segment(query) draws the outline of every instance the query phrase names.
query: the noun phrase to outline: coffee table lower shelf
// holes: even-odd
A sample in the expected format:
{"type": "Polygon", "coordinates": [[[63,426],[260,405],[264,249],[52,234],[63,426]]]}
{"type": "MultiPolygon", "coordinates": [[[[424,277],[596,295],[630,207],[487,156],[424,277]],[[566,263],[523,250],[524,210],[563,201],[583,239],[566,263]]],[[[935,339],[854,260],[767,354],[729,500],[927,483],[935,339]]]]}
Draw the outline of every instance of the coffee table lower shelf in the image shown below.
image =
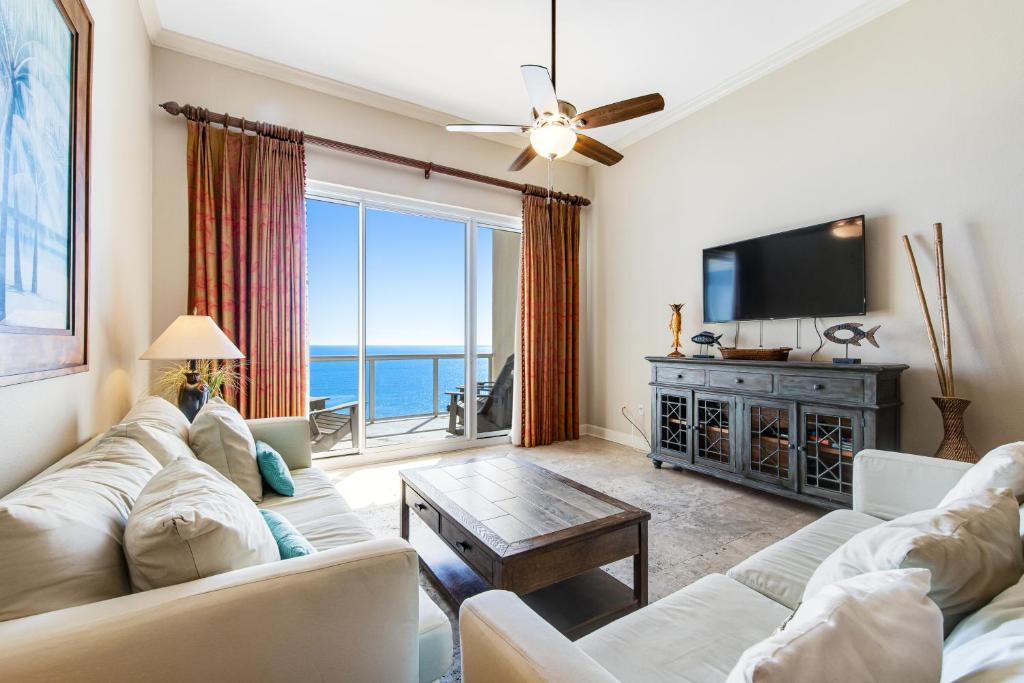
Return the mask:
{"type": "MultiPolygon", "coordinates": [[[[573,641],[639,608],[633,589],[601,569],[593,569],[566,580],[521,596],[522,600],[557,630],[573,641]]],[[[457,609],[465,599],[494,588],[485,581],[435,534],[426,529],[413,527],[410,540],[419,555],[421,567],[457,609]]]]}

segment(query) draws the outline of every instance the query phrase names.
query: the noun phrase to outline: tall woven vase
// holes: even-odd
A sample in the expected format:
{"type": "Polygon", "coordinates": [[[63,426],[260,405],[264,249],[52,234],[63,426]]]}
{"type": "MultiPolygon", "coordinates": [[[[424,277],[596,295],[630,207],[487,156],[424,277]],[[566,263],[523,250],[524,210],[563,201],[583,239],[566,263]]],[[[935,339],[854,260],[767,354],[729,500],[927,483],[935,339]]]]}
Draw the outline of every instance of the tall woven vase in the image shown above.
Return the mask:
{"type": "Polygon", "coordinates": [[[977,453],[969,441],[965,431],[964,414],[971,402],[967,399],[952,397],[931,397],[939,409],[942,417],[944,434],[943,439],[935,455],[940,458],[971,463],[977,462],[979,458],[977,453]]]}

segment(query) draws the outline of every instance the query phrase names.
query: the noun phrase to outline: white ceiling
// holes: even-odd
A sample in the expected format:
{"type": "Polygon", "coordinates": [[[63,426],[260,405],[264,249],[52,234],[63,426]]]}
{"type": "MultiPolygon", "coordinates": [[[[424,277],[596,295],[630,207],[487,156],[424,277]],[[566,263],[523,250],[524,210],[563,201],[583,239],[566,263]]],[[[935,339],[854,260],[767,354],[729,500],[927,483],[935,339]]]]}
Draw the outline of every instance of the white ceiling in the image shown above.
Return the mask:
{"type": "MultiPolygon", "coordinates": [[[[528,123],[530,107],[517,67],[527,63],[550,65],[550,0],[220,0],[141,0],[154,43],[218,59],[233,50],[260,59],[246,59],[247,67],[274,69],[279,65],[368,91],[357,99],[380,106],[405,112],[435,122],[460,120],[490,123],[528,123]]],[[[655,91],[663,93],[667,109],[659,114],[593,131],[594,137],[620,148],[901,4],[904,0],[563,0],[559,1],[557,94],[582,110],[655,91]]],[[[522,141],[510,135],[507,141],[521,147],[522,141]]]]}

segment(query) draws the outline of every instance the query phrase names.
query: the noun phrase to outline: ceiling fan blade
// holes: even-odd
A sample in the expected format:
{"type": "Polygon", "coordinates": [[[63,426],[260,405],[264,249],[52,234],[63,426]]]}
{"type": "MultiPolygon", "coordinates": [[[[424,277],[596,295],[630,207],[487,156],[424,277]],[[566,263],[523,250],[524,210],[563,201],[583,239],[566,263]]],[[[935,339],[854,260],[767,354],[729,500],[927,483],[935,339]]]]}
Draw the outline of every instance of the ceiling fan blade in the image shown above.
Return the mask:
{"type": "Polygon", "coordinates": [[[510,165],[508,170],[513,171],[517,171],[522,169],[538,155],[531,145],[528,145],[516,158],[510,165]]]}
{"type": "Polygon", "coordinates": [[[535,111],[539,114],[557,115],[559,111],[558,101],[555,92],[548,70],[542,66],[534,65],[522,65],[521,70],[531,103],[535,111]]]}
{"type": "Polygon", "coordinates": [[[490,133],[521,133],[529,130],[529,126],[510,124],[448,124],[445,129],[450,132],[490,133]]]}
{"type": "Polygon", "coordinates": [[[665,105],[663,97],[657,93],[625,100],[593,109],[578,115],[572,120],[578,129],[590,129],[625,121],[657,112],[663,110],[665,105]]]}
{"type": "Polygon", "coordinates": [[[576,143],[574,147],[574,151],[605,165],[611,166],[623,159],[623,155],[610,147],[588,136],[582,134],[578,134],[576,143]]]}

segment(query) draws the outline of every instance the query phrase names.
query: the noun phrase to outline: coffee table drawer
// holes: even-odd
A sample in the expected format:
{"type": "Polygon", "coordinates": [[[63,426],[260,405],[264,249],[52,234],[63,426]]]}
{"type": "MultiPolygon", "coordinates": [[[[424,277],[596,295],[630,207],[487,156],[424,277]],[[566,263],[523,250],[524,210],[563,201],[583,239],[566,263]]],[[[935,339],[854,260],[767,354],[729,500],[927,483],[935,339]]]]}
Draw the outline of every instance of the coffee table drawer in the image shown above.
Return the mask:
{"type": "Polygon", "coordinates": [[[440,526],[440,516],[437,510],[433,506],[428,503],[411,488],[406,487],[405,496],[405,502],[427,525],[433,532],[439,532],[440,526]]]}
{"type": "Polygon", "coordinates": [[[443,517],[441,521],[440,534],[462,559],[478,571],[487,582],[492,582],[493,572],[491,557],[481,548],[481,541],[467,534],[443,517]]]}
{"type": "Polygon", "coordinates": [[[864,401],[864,382],[862,378],[788,376],[783,374],[779,379],[779,394],[784,395],[805,398],[823,398],[858,401],[864,401]]]}
{"type": "Polygon", "coordinates": [[[717,388],[764,392],[771,392],[773,385],[773,374],[767,373],[726,371],[709,371],[709,386],[717,388]]]}

